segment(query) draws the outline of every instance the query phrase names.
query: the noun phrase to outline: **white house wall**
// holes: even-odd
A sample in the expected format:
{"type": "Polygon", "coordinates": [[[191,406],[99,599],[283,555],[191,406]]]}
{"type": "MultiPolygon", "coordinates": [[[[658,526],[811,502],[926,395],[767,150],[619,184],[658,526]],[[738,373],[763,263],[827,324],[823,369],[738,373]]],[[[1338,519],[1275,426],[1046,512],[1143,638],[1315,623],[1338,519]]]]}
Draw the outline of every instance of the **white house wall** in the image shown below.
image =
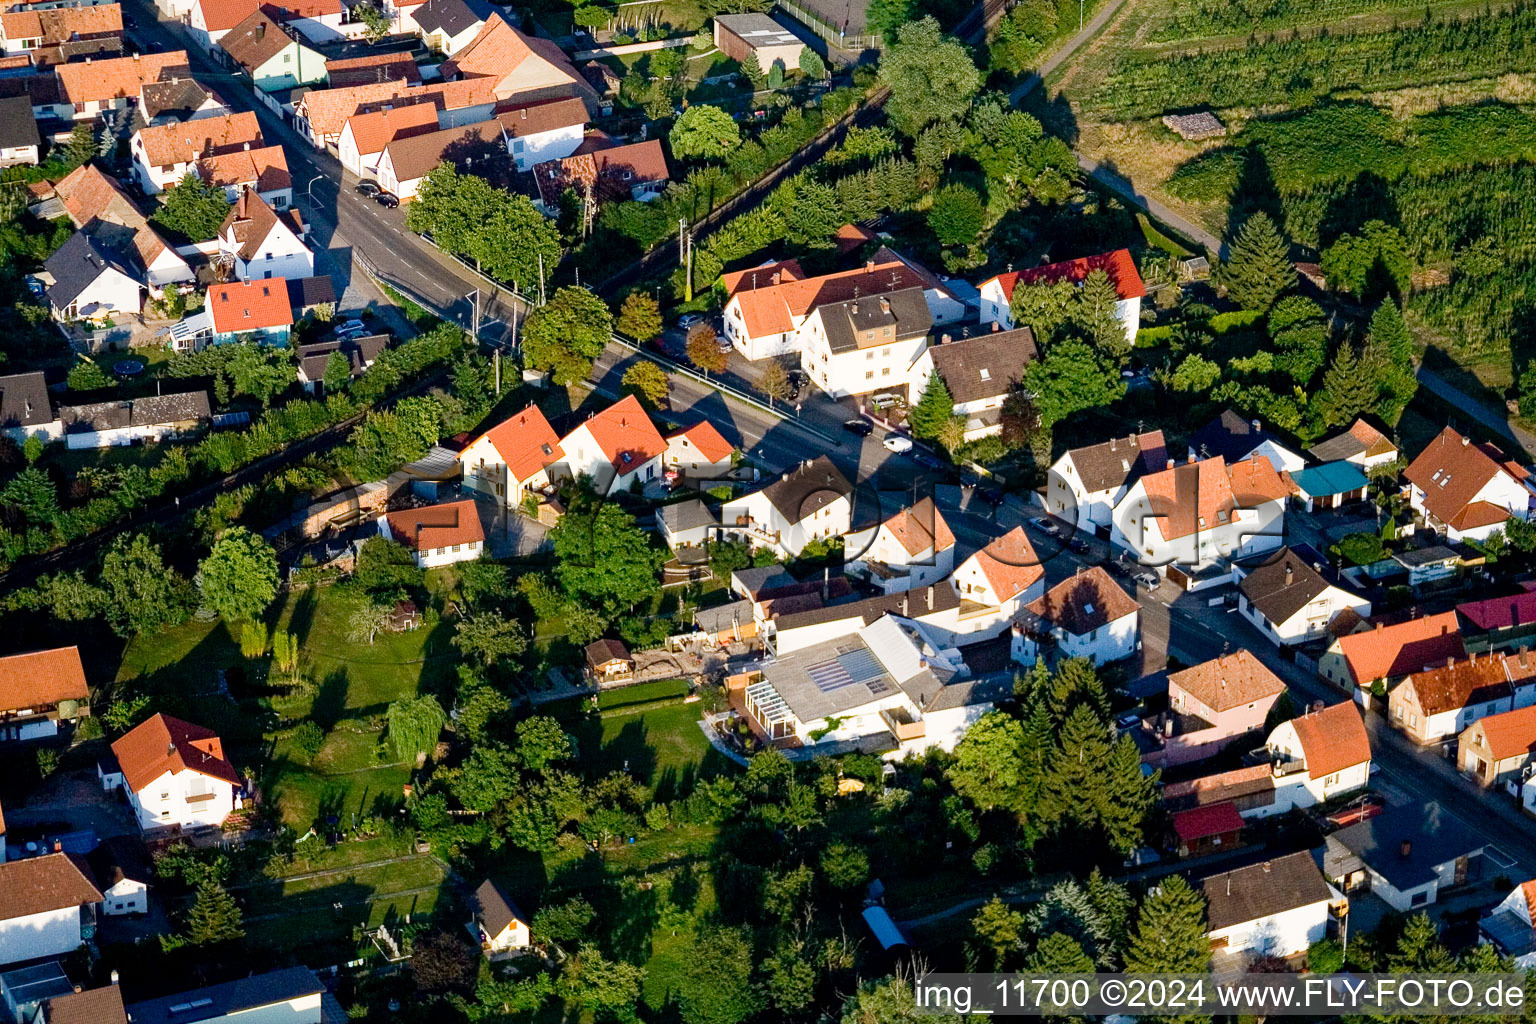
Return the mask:
{"type": "Polygon", "coordinates": [[[1211,930],[1208,935],[1213,941],[1225,939],[1227,951],[1276,956],[1284,958],[1306,951],[1310,945],[1326,937],[1328,918],[1328,901],[1321,901],[1251,921],[1243,922],[1227,928],[1211,930]]]}
{"type": "Polygon", "coordinates": [[[1097,667],[1135,654],[1137,644],[1139,612],[1124,616],[1085,635],[1078,635],[1060,629],[1056,633],[1060,650],[1067,657],[1078,657],[1090,659],[1097,667]]]}
{"type": "Polygon", "coordinates": [[[37,958],[63,955],[74,951],[82,944],[80,907],[73,906],[51,911],[0,921],[0,966],[37,958]]]}
{"type": "Polygon", "coordinates": [[[563,159],[572,155],[583,141],[585,129],[584,123],[508,140],[508,148],[519,171],[525,171],[534,165],[548,161],[563,159]]]}

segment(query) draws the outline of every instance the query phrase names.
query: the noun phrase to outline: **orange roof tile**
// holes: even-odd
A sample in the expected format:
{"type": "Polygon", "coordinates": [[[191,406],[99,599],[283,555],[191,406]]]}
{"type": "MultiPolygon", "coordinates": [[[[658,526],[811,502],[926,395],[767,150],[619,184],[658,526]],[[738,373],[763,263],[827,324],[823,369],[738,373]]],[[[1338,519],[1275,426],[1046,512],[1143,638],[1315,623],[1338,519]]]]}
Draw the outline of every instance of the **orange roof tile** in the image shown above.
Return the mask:
{"type": "Polygon", "coordinates": [[[134,792],[140,792],[152,784],[166,772],[177,773],[188,770],[238,786],[242,781],[238,773],[225,757],[218,735],[207,728],[162,714],[156,714],[112,743],[112,749],[126,782],[134,792]]]}
{"type": "Polygon", "coordinates": [[[467,499],[460,501],[389,513],[386,517],[391,536],[396,542],[414,550],[432,550],[485,541],[475,501],[467,499]]]}
{"type": "Polygon", "coordinates": [[[1372,752],[1360,712],[1353,702],[1347,700],[1291,719],[1306,761],[1309,778],[1319,779],[1370,760],[1372,752]]]}
{"type": "Polygon", "coordinates": [[[451,110],[491,103],[494,99],[493,84],[483,78],[463,81],[414,85],[404,81],[365,84],[336,89],[312,90],[300,99],[297,110],[318,137],[339,136],[348,119],[358,113],[380,109],[385,105],[402,106],[413,103],[429,102],[438,110],[451,110]]]}
{"type": "Polygon", "coordinates": [[[1480,658],[1474,656],[1466,660],[1458,660],[1436,668],[1414,672],[1400,684],[1400,688],[1411,688],[1420,709],[1426,716],[1463,708],[1471,704],[1494,700],[1511,695],[1512,690],[1503,658],[1486,655],[1480,658]]]}
{"type": "Polygon", "coordinates": [[[1233,497],[1239,508],[1250,508],[1266,502],[1286,499],[1294,492],[1294,486],[1288,483],[1288,474],[1277,473],[1267,456],[1255,456],[1232,464],[1227,468],[1233,497]]]}
{"type": "Polygon", "coordinates": [[[937,553],[952,548],[955,544],[955,537],[932,498],[924,497],[914,505],[900,510],[885,521],[884,525],[910,555],[915,556],[931,548],[937,553]]]}
{"type": "Polygon", "coordinates": [[[1175,813],[1172,817],[1173,828],[1179,839],[1186,843],[1196,840],[1239,831],[1245,827],[1245,822],[1232,802],[1225,801],[1201,806],[1175,813]]]}
{"type": "Polygon", "coordinates": [[[504,97],[562,88],[586,101],[597,98],[590,85],[575,69],[567,55],[553,41],[534,38],[519,31],[499,15],[487,19],[477,36],[455,56],[441,65],[444,77],[487,78],[492,80],[497,97],[504,97]]]}
{"type": "Polygon", "coordinates": [[[69,646],[14,655],[0,659],[0,711],[10,711],[56,704],[63,700],[88,701],[89,696],[78,647],[69,646]]]}
{"type": "Polygon", "coordinates": [[[1085,636],[1094,630],[1138,612],[1140,606],[1102,567],[1093,566],[1062,581],[1027,607],[1030,612],[1076,636],[1085,636]]]}
{"type": "Polygon", "coordinates": [[[359,155],[379,154],[393,139],[434,132],[439,128],[437,108],[433,103],[416,103],[353,115],[347,122],[359,155]]]}
{"type": "Polygon", "coordinates": [[[102,902],[104,897],[92,882],[88,867],[75,854],[54,853],[0,864],[0,922],[102,902]]]}
{"type": "Polygon", "coordinates": [[[515,479],[525,481],[564,457],[558,437],[537,405],[531,404],[520,412],[496,425],[481,436],[488,440],[505,463],[515,479]]]}
{"type": "Polygon", "coordinates": [[[135,228],[145,222],[145,218],[122,190],[119,184],[95,165],[88,163],[79,167],[57,182],[55,191],[76,227],[82,228],[99,219],[135,228]]]}
{"type": "Polygon", "coordinates": [[[1093,270],[1104,269],[1115,284],[1121,300],[1146,296],[1146,290],[1129,250],[1121,249],[1111,252],[998,275],[994,278],[1001,286],[1004,296],[1010,300],[1017,284],[1055,283],[1061,281],[1082,282],[1093,270]]]}
{"type": "Polygon", "coordinates": [[[200,177],[210,185],[229,188],[244,185],[251,185],[260,192],[267,192],[291,187],[292,181],[282,146],[267,146],[223,154],[200,160],[197,166],[200,177]]]}
{"type": "Polygon", "coordinates": [[[209,289],[207,303],[216,332],[222,334],[245,332],[292,325],[292,313],[285,284],[281,279],[215,285],[209,289]]]}
{"type": "Polygon", "coordinates": [[[1465,648],[1460,634],[1457,613],[1451,611],[1388,625],[1378,623],[1371,629],[1341,637],[1338,642],[1342,654],[1357,685],[1368,685],[1376,680],[1397,678],[1436,664],[1444,664],[1448,659],[1465,657],[1465,648]]]}
{"type": "Polygon", "coordinates": [[[254,112],[246,111],[215,117],[201,118],[185,122],[144,128],[139,133],[139,140],[148,163],[158,167],[190,162],[198,158],[239,151],[263,145],[261,127],[254,112]]]}
{"type": "Polygon", "coordinates": [[[1397,451],[1395,444],[1372,425],[1363,419],[1357,419],[1349,428],[1348,433],[1366,447],[1363,454],[1369,457],[1397,451]]]}
{"type": "Polygon", "coordinates": [[[1228,525],[1237,506],[1223,457],[1217,457],[1180,465],[1145,475],[1141,482],[1146,492],[1161,535],[1165,541],[1190,536],[1198,530],[1209,530],[1228,525]]]}
{"type": "Polygon", "coordinates": [[[303,226],[297,210],[290,210],[279,216],[257,193],[244,188],[219,228],[218,235],[221,241],[239,243],[238,253],[242,259],[251,260],[259,253],[262,244],[281,220],[295,235],[303,235],[303,226]]]}
{"type": "Polygon", "coordinates": [[[923,277],[905,263],[897,260],[877,264],[872,261],[862,267],[806,279],[781,279],[778,284],[773,283],[774,266],[741,273],[734,279],[736,287],[730,296],[739,303],[749,337],[759,337],[793,331],[801,319],[818,306],[850,300],[857,295],[868,296],[882,295],[926,284],[923,277]]]}
{"type": "Polygon", "coordinates": [[[996,538],[971,556],[996,592],[999,599],[1007,602],[1044,577],[1044,570],[1022,527],[1015,527],[1003,536],[996,538]]]}
{"type": "Polygon", "coordinates": [[[588,117],[586,108],[580,99],[568,97],[507,105],[499,103],[495,110],[495,118],[500,121],[507,135],[512,138],[525,137],[559,129],[586,125],[588,117]]]}
{"type": "Polygon", "coordinates": [[[729,458],[735,449],[708,420],[702,420],[692,426],[678,431],[669,436],[668,441],[677,438],[685,438],[705,461],[712,463],[717,463],[729,458]]]}
{"type": "Polygon", "coordinates": [[[326,64],[327,77],[332,88],[381,82],[405,80],[414,84],[420,81],[419,69],[409,53],[396,52],[369,54],[359,57],[328,60],[326,64]]]}
{"type": "Polygon", "coordinates": [[[89,39],[122,33],[123,27],[120,3],[81,7],[69,7],[39,10],[13,10],[0,15],[0,26],[6,39],[13,44],[23,39],[42,39],[42,46],[53,46],[75,39],[89,39]]]}
{"type": "Polygon", "coordinates": [[[1246,704],[1276,697],[1285,691],[1285,684],[1247,649],[1238,651],[1171,674],[1168,681],[1218,713],[1246,704]]]}
{"type": "Polygon", "coordinates": [[[738,289],[744,282],[755,288],[759,286],[758,278],[765,285],[771,282],[772,275],[778,273],[782,280],[803,280],[807,276],[797,259],[793,258],[722,274],[721,279],[727,297],[733,296],[738,289]]]}
{"type": "Polygon", "coordinates": [[[625,472],[665,452],[666,443],[634,395],[629,395],[586,420],[584,424],[615,469],[625,472]]]}
{"type": "Polygon", "coordinates": [[[125,57],[59,65],[54,69],[64,102],[78,104],[111,99],[137,97],[143,84],[159,81],[174,71],[184,76],[190,75],[186,50],[162,53],[147,53],[125,57]]]}
{"type": "Polygon", "coordinates": [[[1536,705],[1484,717],[1470,728],[1481,729],[1489,755],[1495,762],[1536,752],[1536,705]]]}
{"type": "Polygon", "coordinates": [[[1424,492],[1424,506],[1437,519],[1458,529],[1467,529],[1503,521],[1509,515],[1504,510],[1485,502],[1473,502],[1477,493],[1500,472],[1508,472],[1503,453],[1490,445],[1474,445],[1451,427],[1446,427],[1413,461],[1404,472],[1405,477],[1424,492]]]}

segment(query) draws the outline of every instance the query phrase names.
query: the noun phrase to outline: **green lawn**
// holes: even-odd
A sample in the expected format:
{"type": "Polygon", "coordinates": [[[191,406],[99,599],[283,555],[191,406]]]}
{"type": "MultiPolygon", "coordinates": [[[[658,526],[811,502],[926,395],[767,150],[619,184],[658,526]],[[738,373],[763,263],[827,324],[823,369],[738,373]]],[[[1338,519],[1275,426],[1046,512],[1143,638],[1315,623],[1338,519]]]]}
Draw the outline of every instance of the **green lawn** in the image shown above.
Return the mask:
{"type": "Polygon", "coordinates": [[[658,800],[671,800],[690,791],[695,781],[721,774],[730,762],[710,746],[699,724],[702,717],[701,705],[676,702],[616,708],[595,717],[582,711],[579,703],[563,702],[551,710],[578,740],[583,774],[593,779],[613,771],[626,771],[656,791],[658,800]]]}

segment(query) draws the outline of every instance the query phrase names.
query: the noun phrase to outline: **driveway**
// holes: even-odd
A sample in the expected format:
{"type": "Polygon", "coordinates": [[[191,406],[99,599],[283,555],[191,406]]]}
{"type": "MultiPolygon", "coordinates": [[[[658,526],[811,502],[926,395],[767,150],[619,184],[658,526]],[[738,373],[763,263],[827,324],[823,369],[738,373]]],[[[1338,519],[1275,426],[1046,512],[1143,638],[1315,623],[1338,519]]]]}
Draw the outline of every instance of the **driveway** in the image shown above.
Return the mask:
{"type": "Polygon", "coordinates": [[[93,830],[100,839],[121,835],[137,836],[139,831],[129,808],[117,795],[104,792],[93,769],[56,773],[35,790],[22,806],[7,805],[4,810],[7,837],[13,846],[35,837],[39,830],[45,829],[50,832],[93,830]]]}

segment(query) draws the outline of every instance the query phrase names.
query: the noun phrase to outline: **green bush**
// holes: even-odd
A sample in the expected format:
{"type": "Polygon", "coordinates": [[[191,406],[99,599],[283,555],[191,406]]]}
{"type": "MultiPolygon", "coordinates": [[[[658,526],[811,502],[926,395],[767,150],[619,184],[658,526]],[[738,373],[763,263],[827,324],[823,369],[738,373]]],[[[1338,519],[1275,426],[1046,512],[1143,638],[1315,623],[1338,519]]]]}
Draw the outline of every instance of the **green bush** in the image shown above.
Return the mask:
{"type": "Polygon", "coordinates": [[[296,754],[306,764],[311,762],[319,753],[324,744],[325,734],[319,725],[313,721],[307,719],[294,729],[291,739],[292,746],[296,754]]]}

